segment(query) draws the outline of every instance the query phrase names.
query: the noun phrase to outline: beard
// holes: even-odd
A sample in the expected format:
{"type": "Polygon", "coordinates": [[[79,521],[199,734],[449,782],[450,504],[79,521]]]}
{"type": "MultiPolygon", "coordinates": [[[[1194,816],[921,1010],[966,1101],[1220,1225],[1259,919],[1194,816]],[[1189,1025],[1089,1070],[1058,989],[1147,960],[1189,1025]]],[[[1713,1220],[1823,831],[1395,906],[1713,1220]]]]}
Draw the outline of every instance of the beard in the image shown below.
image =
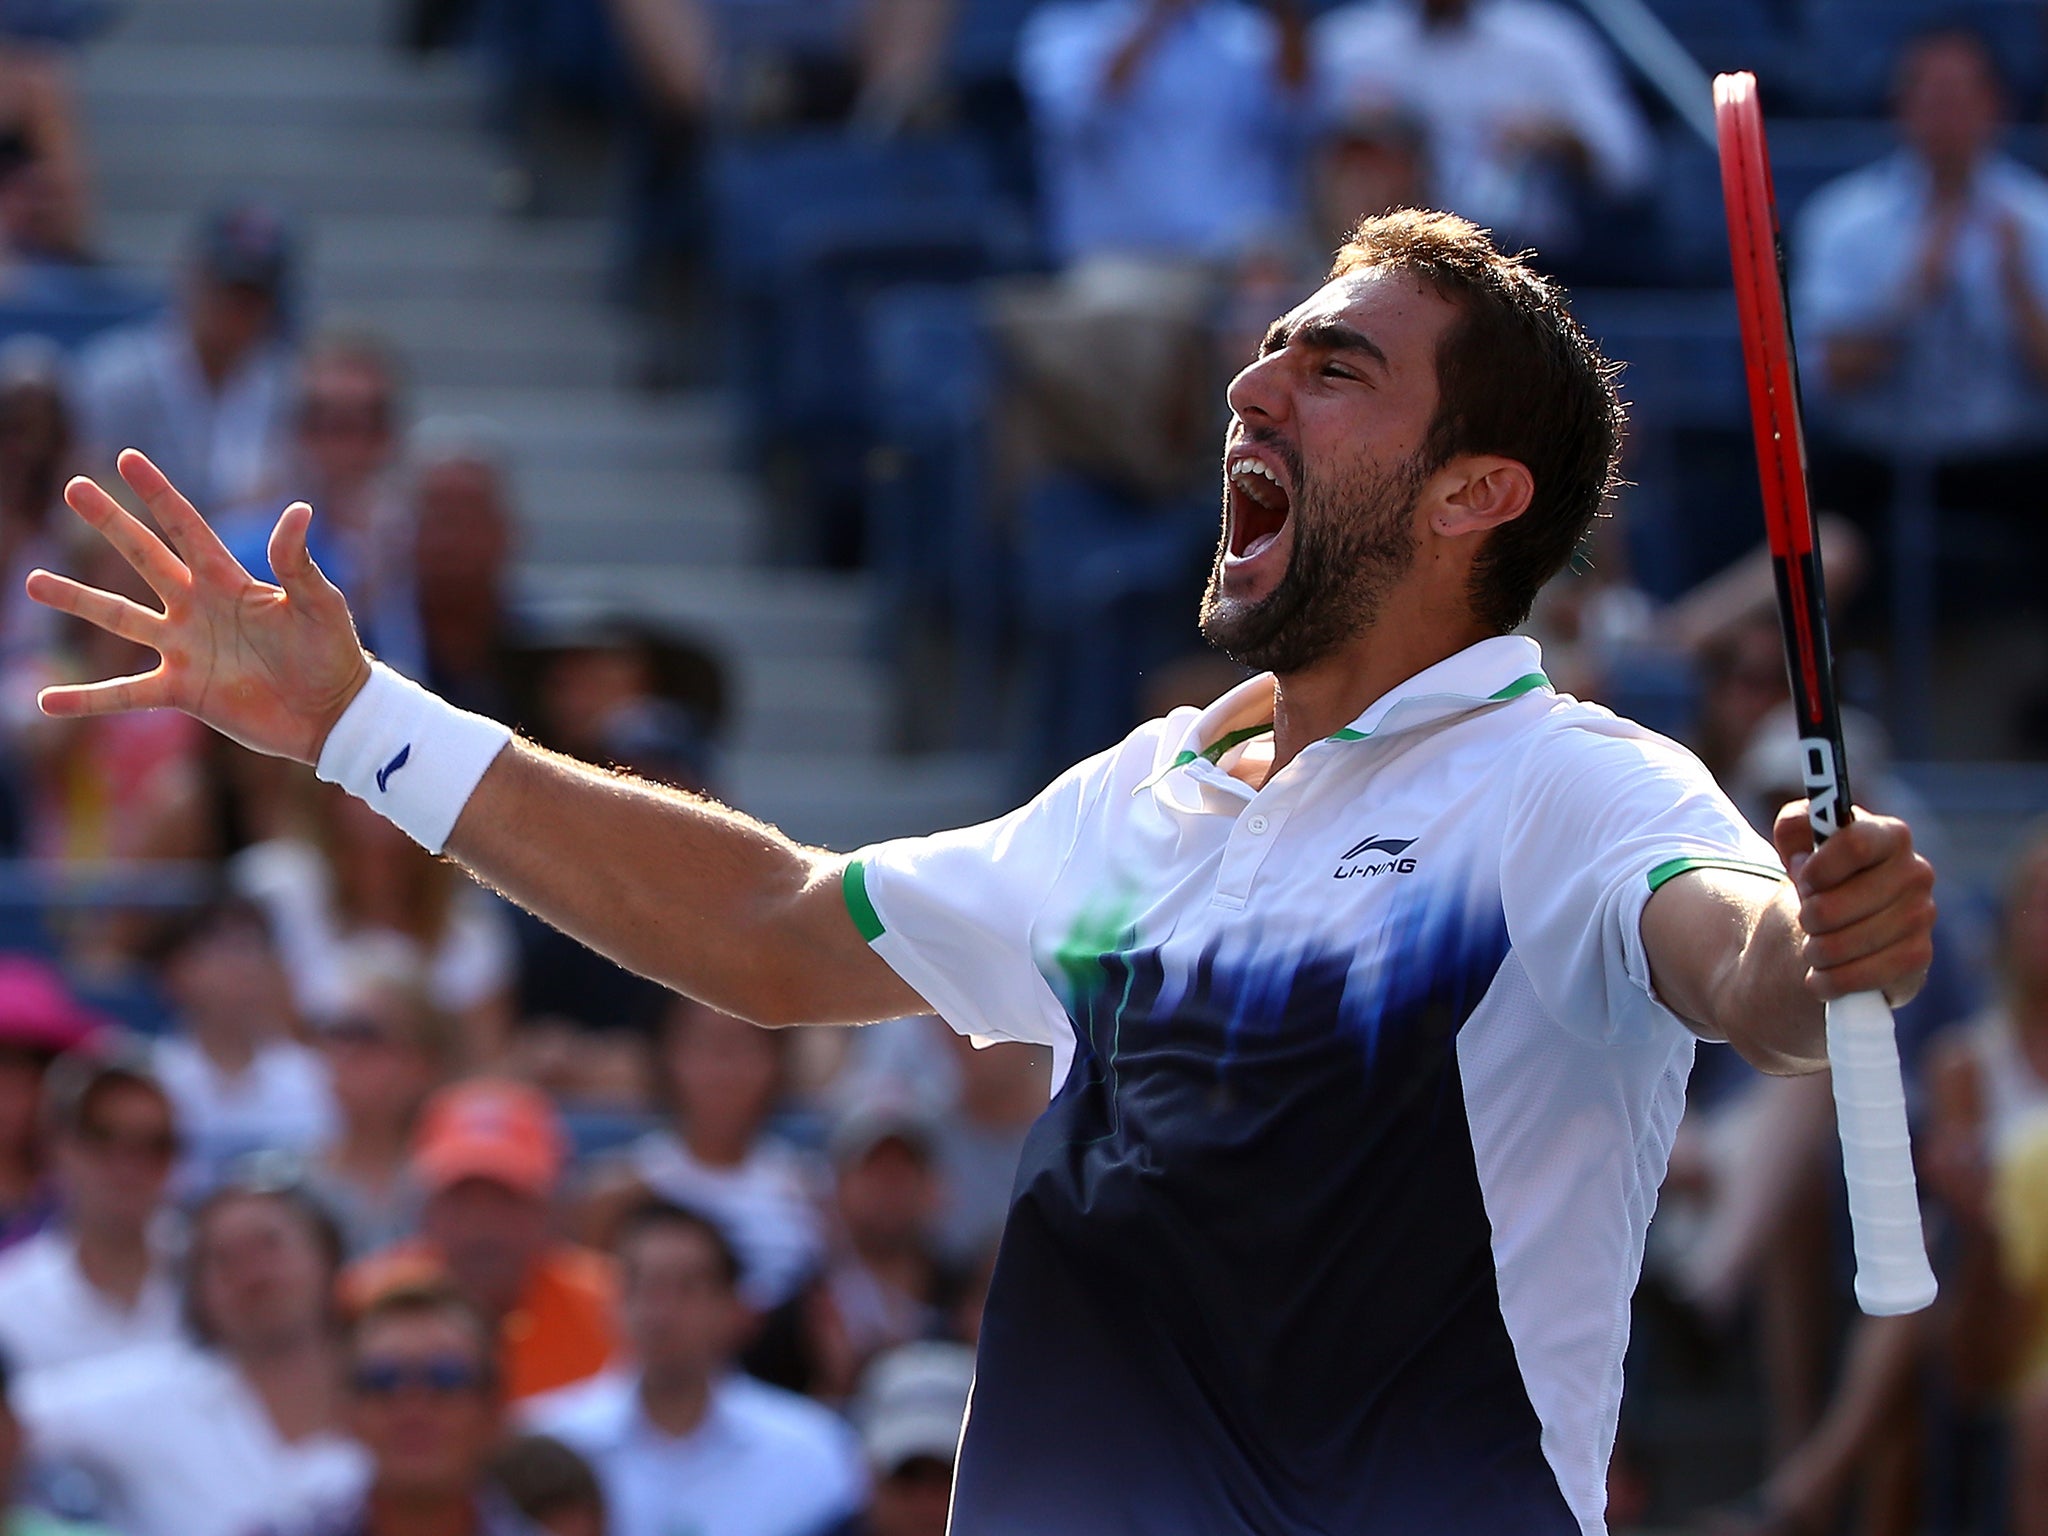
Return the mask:
{"type": "Polygon", "coordinates": [[[1270,593],[1254,602],[1229,599],[1222,595],[1221,582],[1229,544],[1229,486],[1225,486],[1225,525],[1200,610],[1203,639],[1241,666],[1282,675],[1300,672],[1344,646],[1375,623],[1386,594],[1412,566],[1419,548],[1412,515],[1430,468],[1419,453],[1385,470],[1364,469],[1326,483],[1311,477],[1290,445],[1266,440],[1262,445],[1284,459],[1295,492],[1289,513],[1293,542],[1286,571],[1270,593]]]}

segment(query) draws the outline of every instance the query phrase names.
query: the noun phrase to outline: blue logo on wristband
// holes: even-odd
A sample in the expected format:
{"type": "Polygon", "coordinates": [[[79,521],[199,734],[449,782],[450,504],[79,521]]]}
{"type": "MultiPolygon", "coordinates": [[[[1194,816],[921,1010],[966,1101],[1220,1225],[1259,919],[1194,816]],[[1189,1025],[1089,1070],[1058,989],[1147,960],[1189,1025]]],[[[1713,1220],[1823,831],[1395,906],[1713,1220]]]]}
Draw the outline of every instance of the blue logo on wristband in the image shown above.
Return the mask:
{"type": "Polygon", "coordinates": [[[410,743],[400,749],[394,757],[381,769],[377,771],[375,777],[380,793],[388,791],[388,779],[408,762],[410,753],[410,743]]]}

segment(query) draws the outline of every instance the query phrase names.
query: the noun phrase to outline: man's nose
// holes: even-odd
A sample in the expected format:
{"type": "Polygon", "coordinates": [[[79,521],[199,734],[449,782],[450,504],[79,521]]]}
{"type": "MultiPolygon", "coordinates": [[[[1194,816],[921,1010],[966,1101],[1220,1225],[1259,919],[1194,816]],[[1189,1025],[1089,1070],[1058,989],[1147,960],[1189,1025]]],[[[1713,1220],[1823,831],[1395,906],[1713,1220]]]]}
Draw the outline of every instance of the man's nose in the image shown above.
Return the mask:
{"type": "Polygon", "coordinates": [[[1226,397],[1232,413],[1247,424],[1255,420],[1274,422],[1284,419],[1287,407],[1283,350],[1256,360],[1237,374],[1228,387],[1226,397]]]}

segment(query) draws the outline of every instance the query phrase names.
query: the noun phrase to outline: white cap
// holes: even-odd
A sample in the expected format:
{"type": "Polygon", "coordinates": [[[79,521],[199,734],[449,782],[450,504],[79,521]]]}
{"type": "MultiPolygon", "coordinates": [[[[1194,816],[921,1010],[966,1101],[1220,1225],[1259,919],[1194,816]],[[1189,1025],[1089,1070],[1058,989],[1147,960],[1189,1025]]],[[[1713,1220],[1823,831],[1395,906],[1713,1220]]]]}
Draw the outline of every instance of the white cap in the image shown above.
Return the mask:
{"type": "Polygon", "coordinates": [[[864,1372],[853,1415],[872,1466],[879,1476],[886,1476],[915,1458],[929,1458],[951,1464],[955,1457],[966,1414],[973,1374],[973,1351],[965,1345],[936,1342],[907,1344],[878,1356],[864,1372]]]}

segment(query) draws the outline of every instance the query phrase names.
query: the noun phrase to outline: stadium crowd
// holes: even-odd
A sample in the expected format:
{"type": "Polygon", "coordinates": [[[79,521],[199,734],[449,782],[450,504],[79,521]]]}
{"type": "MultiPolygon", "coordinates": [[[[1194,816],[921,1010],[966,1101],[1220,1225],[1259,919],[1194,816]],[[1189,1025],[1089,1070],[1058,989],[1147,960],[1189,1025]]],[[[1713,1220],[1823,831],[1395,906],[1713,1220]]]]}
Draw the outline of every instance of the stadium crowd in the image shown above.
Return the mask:
{"type": "MultiPolygon", "coordinates": [[[[764,1032],[661,992],[508,908],[338,791],[162,715],[54,723],[34,710],[39,686],[147,667],[133,648],[29,605],[21,577],[38,564],[147,600],[133,576],[61,511],[62,483],[132,444],[154,455],[255,572],[286,498],[315,503],[314,549],[381,657],[551,745],[686,787],[716,787],[717,659],[633,624],[536,631],[512,595],[519,494],[504,433],[488,421],[414,418],[403,337],[334,328],[300,303],[306,227],[254,202],[196,213],[176,272],[115,272],[94,261],[90,159],[66,75],[107,6],[1,6],[0,379],[0,849],[30,869],[160,871],[99,902],[0,909],[0,1499],[18,1536],[102,1529],[135,1535],[940,1536],[980,1310],[1019,1145],[1052,1089],[1046,1052],[972,1045],[929,1018],[848,1031],[764,1032]]],[[[643,384],[718,378],[742,401],[757,466],[782,503],[788,558],[870,567],[908,644],[892,657],[935,745],[1013,679],[1019,782],[1106,744],[1143,713],[1220,692],[1228,665],[1186,652],[1212,543],[1219,388],[1359,216],[1416,201],[1465,212],[1587,294],[1587,324],[1641,369],[1631,477],[1583,572],[1555,584],[1533,620],[1557,682],[1684,737],[1763,828],[1800,782],[1766,565],[1752,552],[1740,384],[1707,402],[1733,322],[1686,242],[1719,217],[1682,123],[1581,12],[1550,0],[413,0],[393,46],[460,50],[488,82],[516,202],[546,216],[549,134],[566,115],[605,125],[616,192],[616,294],[649,338],[643,384]]],[[[1825,1080],[1765,1080],[1706,1048],[1651,1243],[1611,1490],[1616,1528],[1707,1515],[1724,1533],[2048,1531],[2048,833],[2014,840],[2003,892],[1958,893],[1935,982],[1901,1019],[1944,1301],[1920,1319],[1855,1318],[1825,1080]]],[[[1656,6],[1709,63],[1753,49],[1768,97],[1828,133],[1790,239],[1828,564],[1852,645],[1884,679],[1914,509],[1992,526],[1989,559],[1930,581],[1945,601],[1986,592],[2036,622],[2041,538],[2025,510],[2048,451],[2048,184],[2033,167],[2048,24],[2036,6],[1890,4],[1852,40],[1839,5],[1697,6],[1656,6]]],[[[2027,755],[2048,741],[2035,678],[1999,677],[1984,750],[2027,755]]],[[[1871,714],[1851,738],[1867,803],[1910,816],[1922,809],[1871,714]]]]}

